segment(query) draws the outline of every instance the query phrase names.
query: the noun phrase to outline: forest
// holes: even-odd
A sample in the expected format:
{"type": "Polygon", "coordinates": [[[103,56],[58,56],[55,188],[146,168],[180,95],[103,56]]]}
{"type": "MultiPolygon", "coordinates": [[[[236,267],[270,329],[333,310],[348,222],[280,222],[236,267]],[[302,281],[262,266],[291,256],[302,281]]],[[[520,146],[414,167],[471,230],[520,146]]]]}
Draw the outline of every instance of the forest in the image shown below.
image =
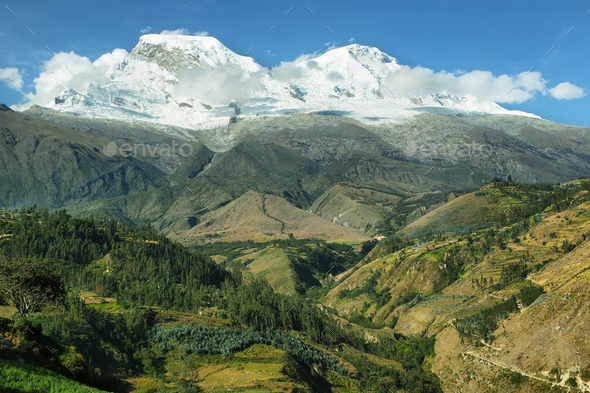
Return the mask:
{"type": "MultiPolygon", "coordinates": [[[[13,318],[0,318],[0,330],[40,348],[45,368],[102,390],[124,392],[127,388],[124,378],[148,374],[165,384],[170,375],[166,359],[182,354],[187,360],[194,354],[231,356],[235,352],[257,343],[269,345],[285,351],[300,368],[319,367],[356,380],[368,390],[385,392],[387,387],[412,391],[441,392],[436,376],[422,366],[426,358],[433,355],[434,339],[383,335],[379,344],[365,342],[363,332],[343,324],[309,298],[279,294],[263,279],[244,277],[239,269],[227,270],[213,262],[209,256],[184,247],[155,232],[148,226],[137,227],[100,217],[73,218],[63,211],[50,212],[30,207],[14,212],[4,212],[0,220],[0,265],[7,273],[0,283],[5,292],[17,281],[23,289],[20,293],[25,300],[37,296],[50,279],[53,290],[25,314],[18,309],[13,318]],[[163,312],[167,310],[196,313],[211,306],[229,319],[224,327],[203,326],[157,327],[165,319],[163,312]],[[100,296],[115,298],[118,312],[109,312],[85,303],[79,291],[90,291],[100,296]],[[354,375],[338,360],[329,355],[325,350],[335,351],[344,345],[352,352],[343,357],[360,371],[364,367],[381,369],[381,376],[358,371],[354,375]],[[365,353],[401,362],[404,371],[386,369],[368,359],[365,353]]],[[[361,251],[345,258],[338,245],[313,243],[297,244],[305,256],[311,256],[311,271],[318,270],[337,260],[340,266],[351,266],[375,247],[373,243],[364,244],[361,251]]],[[[193,392],[198,387],[176,380],[176,384],[193,392]]],[[[2,296],[0,303],[15,305],[13,300],[2,296]]]]}

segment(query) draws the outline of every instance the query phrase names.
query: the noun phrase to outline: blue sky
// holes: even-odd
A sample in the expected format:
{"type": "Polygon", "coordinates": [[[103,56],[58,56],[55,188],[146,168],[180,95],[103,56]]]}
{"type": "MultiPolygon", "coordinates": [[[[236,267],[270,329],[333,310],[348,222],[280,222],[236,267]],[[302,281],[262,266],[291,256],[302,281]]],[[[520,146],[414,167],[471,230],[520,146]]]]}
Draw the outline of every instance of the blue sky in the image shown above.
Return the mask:
{"type": "Polygon", "coordinates": [[[254,45],[249,55],[262,65],[270,68],[284,61],[293,61],[300,55],[324,50],[329,46],[345,46],[349,41],[378,48],[411,67],[422,66],[437,72],[449,72],[483,70],[491,72],[496,77],[503,74],[515,76],[530,69],[541,74],[547,88],[522,103],[501,103],[504,107],[533,113],[552,121],[590,127],[590,12],[590,1],[559,2],[553,1],[503,1],[487,2],[457,1],[387,2],[371,0],[358,1],[259,1],[255,2],[185,1],[114,1],[86,2],[57,0],[49,2],[6,2],[0,11],[0,101],[9,105],[25,102],[23,94],[35,92],[34,80],[42,70],[43,64],[53,56],[46,46],[53,52],[74,52],[93,61],[118,47],[130,51],[137,43],[142,30],[152,33],[183,28],[192,33],[205,32],[215,37],[238,54],[244,54],[254,45]],[[585,91],[566,86],[552,94],[550,89],[566,81],[585,91]]]}

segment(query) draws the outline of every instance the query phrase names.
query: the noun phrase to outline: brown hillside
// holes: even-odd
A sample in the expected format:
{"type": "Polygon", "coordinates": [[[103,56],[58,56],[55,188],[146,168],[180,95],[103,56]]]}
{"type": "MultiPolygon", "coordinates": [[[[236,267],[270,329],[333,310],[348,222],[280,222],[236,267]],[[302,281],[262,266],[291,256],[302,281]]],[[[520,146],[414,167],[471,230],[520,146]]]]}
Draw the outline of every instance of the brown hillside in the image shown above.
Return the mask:
{"type": "Polygon", "coordinates": [[[475,196],[472,192],[458,197],[454,199],[442,206],[428,213],[406,226],[403,230],[404,233],[409,233],[431,229],[442,229],[460,225],[475,224],[480,222],[481,218],[478,213],[482,208],[492,206],[493,203],[487,198],[475,196]]]}
{"type": "Polygon", "coordinates": [[[290,235],[297,239],[312,238],[322,239],[328,241],[358,242],[368,240],[368,237],[297,208],[282,198],[254,191],[250,191],[239,198],[226,205],[203,215],[199,224],[188,230],[178,232],[172,236],[186,243],[200,243],[212,241],[232,241],[253,240],[259,242],[267,241],[273,239],[288,239],[290,235]]]}

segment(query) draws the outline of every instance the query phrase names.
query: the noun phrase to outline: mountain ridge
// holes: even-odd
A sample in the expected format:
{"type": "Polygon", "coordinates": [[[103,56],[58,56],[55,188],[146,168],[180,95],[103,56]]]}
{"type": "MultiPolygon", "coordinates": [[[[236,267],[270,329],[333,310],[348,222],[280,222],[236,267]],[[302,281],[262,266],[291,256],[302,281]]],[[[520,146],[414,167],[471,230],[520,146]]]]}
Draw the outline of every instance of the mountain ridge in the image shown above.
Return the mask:
{"type": "Polygon", "coordinates": [[[292,62],[286,62],[270,70],[261,66],[253,58],[236,54],[214,38],[176,35],[151,35],[140,36],[139,42],[126,58],[109,69],[103,81],[91,82],[84,91],[64,90],[44,107],[60,111],[96,118],[108,118],[126,121],[137,121],[185,127],[200,130],[227,125],[234,117],[253,118],[260,116],[275,116],[292,112],[338,111],[365,124],[381,124],[410,122],[414,115],[412,111],[466,116],[489,113],[539,117],[528,113],[507,110],[494,103],[480,102],[472,96],[458,97],[451,94],[428,94],[421,96],[404,97],[393,95],[385,82],[388,77],[403,68],[395,58],[373,47],[354,44],[330,50],[322,54],[309,56],[305,55],[292,62]]]}

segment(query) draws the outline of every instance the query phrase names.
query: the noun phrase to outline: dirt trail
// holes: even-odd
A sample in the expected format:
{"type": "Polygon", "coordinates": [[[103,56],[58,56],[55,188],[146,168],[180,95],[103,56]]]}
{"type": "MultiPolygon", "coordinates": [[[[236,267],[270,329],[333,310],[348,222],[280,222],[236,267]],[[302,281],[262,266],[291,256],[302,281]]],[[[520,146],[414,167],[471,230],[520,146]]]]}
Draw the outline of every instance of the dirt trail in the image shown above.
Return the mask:
{"type": "Polygon", "coordinates": [[[266,209],[266,205],[265,205],[267,197],[266,198],[266,194],[263,194],[262,199],[262,210],[265,215],[270,218],[280,223],[281,225],[280,234],[283,234],[284,232],[285,227],[285,223],[281,220],[268,214],[266,209]]]}
{"type": "Polygon", "coordinates": [[[501,368],[507,369],[529,378],[538,380],[552,385],[553,386],[564,387],[570,390],[570,388],[563,383],[558,383],[543,379],[527,373],[523,372],[508,365],[490,360],[479,355],[472,351],[466,351],[465,353],[487,362],[501,368]]]}

